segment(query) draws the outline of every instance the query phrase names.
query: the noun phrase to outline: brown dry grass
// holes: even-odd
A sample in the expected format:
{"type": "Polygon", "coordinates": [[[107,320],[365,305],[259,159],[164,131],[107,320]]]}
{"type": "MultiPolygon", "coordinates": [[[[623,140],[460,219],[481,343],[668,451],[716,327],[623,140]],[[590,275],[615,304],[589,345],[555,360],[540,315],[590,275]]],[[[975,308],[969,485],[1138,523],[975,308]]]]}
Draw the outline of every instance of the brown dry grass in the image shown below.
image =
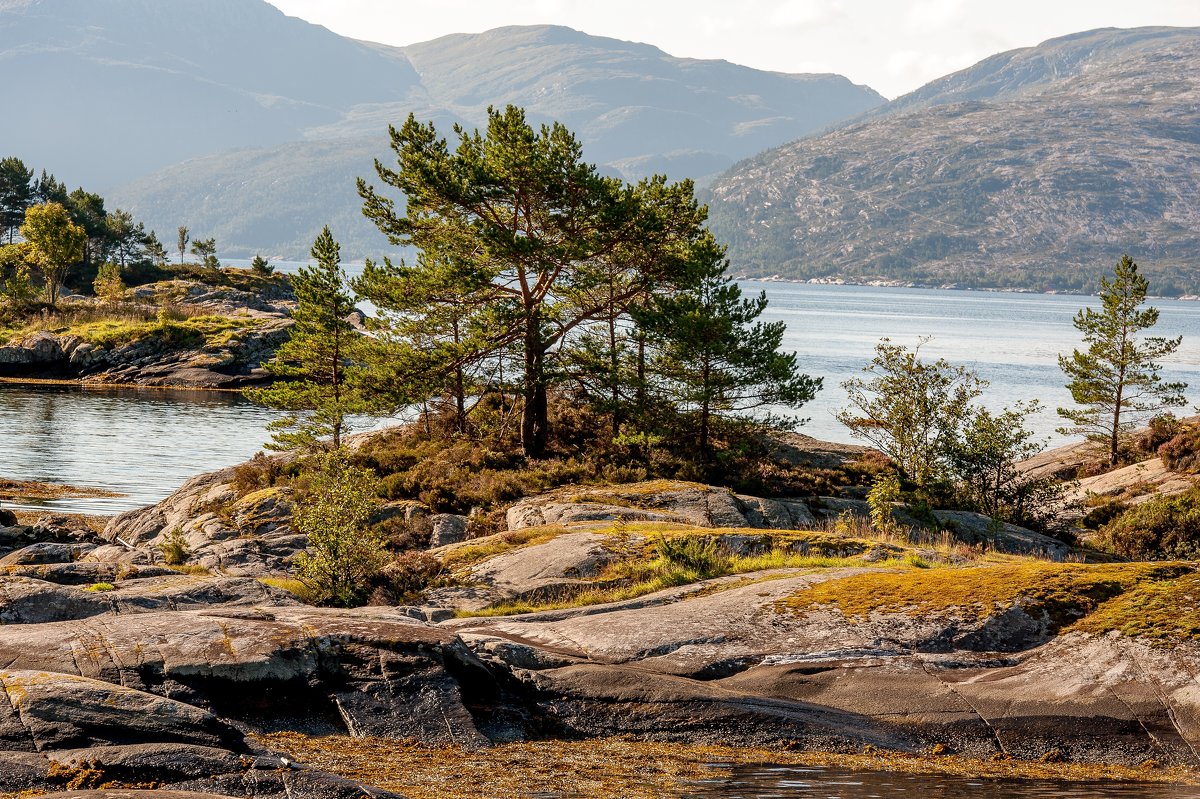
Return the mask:
{"type": "Polygon", "coordinates": [[[499,799],[519,799],[541,792],[563,792],[580,799],[652,799],[679,794],[698,780],[719,778],[726,771],[711,764],[774,764],[870,771],[932,773],[973,778],[1025,778],[1071,781],[1123,781],[1198,784],[1196,771],[1180,768],[1141,767],[1030,762],[1010,759],[982,760],[949,756],[924,756],[873,750],[860,754],[826,754],[775,749],[655,743],[620,737],[577,741],[518,742],[472,751],[378,738],[309,737],[295,733],[278,733],[259,737],[260,743],[287,753],[305,764],[419,799],[473,799],[483,796],[499,799]]]}

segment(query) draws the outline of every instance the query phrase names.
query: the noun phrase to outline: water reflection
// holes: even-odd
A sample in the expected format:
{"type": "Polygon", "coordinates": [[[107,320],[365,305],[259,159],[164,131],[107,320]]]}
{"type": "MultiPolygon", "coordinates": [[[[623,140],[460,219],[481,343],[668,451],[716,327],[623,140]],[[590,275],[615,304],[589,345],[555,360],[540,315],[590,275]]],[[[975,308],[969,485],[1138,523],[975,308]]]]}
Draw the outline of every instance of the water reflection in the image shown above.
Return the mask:
{"type": "Polygon", "coordinates": [[[37,506],[45,509],[104,514],[118,512],[158,501],[193,475],[239,462],[260,449],[268,437],[264,427],[276,414],[247,402],[237,394],[197,391],[166,391],[115,389],[85,389],[69,386],[19,386],[0,383],[0,475],[11,478],[100,487],[127,495],[119,498],[45,500],[37,506]]]}
{"type": "Polygon", "coordinates": [[[1050,781],[977,779],[932,775],[840,771],[835,769],[762,765],[758,766],[730,766],[728,775],[701,784],[684,796],[700,798],[741,799],[893,799],[901,797],[920,797],[924,799],[1196,799],[1200,794],[1196,788],[1182,786],[1109,783],[1067,783],[1050,781]]]}

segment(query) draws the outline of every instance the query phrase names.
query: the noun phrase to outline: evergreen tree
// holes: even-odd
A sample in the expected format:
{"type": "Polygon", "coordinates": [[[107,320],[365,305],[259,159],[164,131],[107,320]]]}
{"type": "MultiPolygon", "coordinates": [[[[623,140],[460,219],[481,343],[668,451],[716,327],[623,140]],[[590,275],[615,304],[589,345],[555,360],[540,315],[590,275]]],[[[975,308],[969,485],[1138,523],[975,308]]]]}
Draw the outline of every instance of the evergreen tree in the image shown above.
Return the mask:
{"type": "Polygon", "coordinates": [[[93,283],[93,288],[97,296],[107,301],[112,302],[120,298],[126,288],[121,276],[121,267],[117,264],[109,262],[100,266],[97,276],[93,283]]]}
{"type": "Polygon", "coordinates": [[[250,266],[251,271],[260,276],[266,276],[270,275],[274,272],[274,268],[268,261],[259,254],[256,254],[252,260],[250,266]]]}
{"type": "MultiPolygon", "coordinates": [[[[799,407],[813,398],[823,382],[797,371],[796,355],[779,352],[786,325],[782,322],[765,323],[756,321],[768,304],[765,292],[752,299],[743,299],[740,288],[724,275],[723,252],[716,247],[708,269],[692,287],[666,296],[656,296],[646,307],[635,312],[635,318],[657,350],[652,365],[669,399],[694,419],[694,438],[703,457],[710,460],[713,419],[716,414],[740,414],[770,406],[799,407]]],[[[798,420],[774,416],[771,421],[782,426],[794,426],[798,420]]]]}
{"type": "Polygon", "coordinates": [[[107,213],[104,206],[104,200],[100,195],[77,188],[68,195],[67,207],[73,221],[85,231],[87,236],[81,259],[86,270],[103,261],[112,242],[107,213]]]}
{"type": "Polygon", "coordinates": [[[340,248],[326,226],[311,249],[316,265],[303,267],[291,279],[298,300],[289,337],[266,367],[278,381],[269,387],[249,390],[246,396],[260,404],[293,412],[288,416],[271,424],[275,449],[316,446],[321,438],[329,437],[332,449],[339,448],[347,425],[346,416],[368,410],[361,390],[362,362],[367,341],[345,320],[354,309],[354,297],[348,292],[346,276],[340,265],[340,248]]]}
{"type": "MultiPolygon", "coordinates": [[[[414,246],[429,255],[422,269],[451,270],[458,294],[470,307],[489,307],[488,331],[473,340],[483,348],[473,354],[482,360],[513,349],[522,369],[522,446],[529,457],[545,453],[549,430],[548,391],[560,374],[556,362],[564,342],[582,326],[603,316],[614,302],[623,309],[657,283],[669,285],[674,249],[701,233],[706,211],[695,202],[691,182],[669,185],[660,179],[625,188],[618,179],[599,176],[595,167],[582,161],[581,146],[562,124],[532,129],[521,109],[510,106],[503,111],[490,110],[486,134],[455,129],[460,142],[453,152],[433,127],[410,118],[400,130],[391,130],[398,169],[376,165],[380,180],[406,195],[405,215],[398,215],[395,202],[359,181],[365,212],[394,244],[414,246]],[[629,271],[617,297],[600,299],[594,289],[619,255],[629,271]]],[[[439,274],[428,275],[434,285],[446,282],[439,274]]]]}
{"type": "Polygon", "coordinates": [[[38,204],[57,202],[65,207],[69,206],[69,195],[65,185],[43,169],[33,188],[33,199],[38,204]]]}
{"type": "Polygon", "coordinates": [[[1088,347],[1086,352],[1075,350],[1071,357],[1059,356],[1060,367],[1069,380],[1067,386],[1078,408],[1058,410],[1059,415],[1071,422],[1071,426],[1059,429],[1065,434],[1085,434],[1089,440],[1107,442],[1109,465],[1118,465],[1120,438],[1141,419],[1164,408],[1184,406],[1186,383],[1168,383],[1161,380],[1157,359],[1172,354],[1181,345],[1182,337],[1171,339],[1159,337],[1137,338],[1138,333],[1155,325],[1160,314],[1153,306],[1139,310],[1146,297],[1148,282],[1130,257],[1126,254],[1116,265],[1113,278],[1101,278],[1101,310],[1081,309],[1073,320],[1088,347]]]}
{"type": "Polygon", "coordinates": [[[142,241],[142,246],[147,257],[156,265],[160,267],[165,266],[167,258],[167,252],[164,246],[154,230],[146,234],[142,241]]]}
{"type": "Polygon", "coordinates": [[[180,258],[180,265],[184,264],[188,244],[190,239],[189,229],[185,226],[179,226],[177,233],[177,247],[180,258]]]}
{"type": "Polygon", "coordinates": [[[87,233],[83,228],[73,222],[67,209],[59,203],[47,203],[31,206],[27,211],[20,232],[30,247],[32,256],[38,265],[42,280],[46,301],[51,307],[55,306],[68,269],[81,258],[87,239],[87,233]]]}
{"type": "Polygon", "coordinates": [[[220,263],[216,256],[216,245],[215,238],[211,237],[207,239],[197,239],[192,242],[191,247],[191,251],[196,257],[200,259],[200,263],[206,268],[214,271],[220,268],[220,263]]]}
{"type": "Polygon", "coordinates": [[[147,238],[143,223],[136,223],[130,213],[121,209],[117,209],[107,214],[106,223],[108,240],[112,243],[112,253],[123,270],[144,252],[147,238]]]}
{"type": "Polygon", "coordinates": [[[7,230],[8,242],[11,246],[16,231],[23,222],[26,210],[33,204],[33,173],[19,158],[9,157],[0,160],[0,232],[7,230]]]}

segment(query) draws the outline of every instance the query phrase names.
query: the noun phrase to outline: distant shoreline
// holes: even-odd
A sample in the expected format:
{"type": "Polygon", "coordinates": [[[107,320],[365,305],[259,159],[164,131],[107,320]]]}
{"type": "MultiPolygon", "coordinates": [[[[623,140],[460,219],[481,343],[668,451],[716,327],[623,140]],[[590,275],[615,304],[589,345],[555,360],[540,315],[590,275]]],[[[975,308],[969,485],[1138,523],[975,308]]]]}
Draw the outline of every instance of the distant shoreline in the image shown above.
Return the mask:
{"type": "MultiPolygon", "coordinates": [[[[801,285],[856,286],[879,288],[901,288],[992,293],[1006,293],[1054,296],[1073,296],[1090,297],[1099,296],[1094,292],[1081,292],[1053,289],[1043,290],[1015,287],[976,287],[947,283],[936,285],[897,280],[881,279],[866,280],[850,278],[789,278],[778,275],[760,276],[737,274],[731,279],[739,281],[801,285]]],[[[1200,295],[1189,294],[1177,296],[1148,295],[1148,299],[1191,301],[1200,301],[1200,295]]]]}

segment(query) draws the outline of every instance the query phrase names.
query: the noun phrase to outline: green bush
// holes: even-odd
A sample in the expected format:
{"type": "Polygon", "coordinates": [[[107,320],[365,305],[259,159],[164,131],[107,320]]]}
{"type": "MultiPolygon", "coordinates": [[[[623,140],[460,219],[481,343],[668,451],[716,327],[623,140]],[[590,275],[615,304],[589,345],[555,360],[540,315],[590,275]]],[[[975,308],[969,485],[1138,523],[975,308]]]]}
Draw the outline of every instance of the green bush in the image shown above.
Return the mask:
{"type": "Polygon", "coordinates": [[[98,582],[90,585],[85,589],[92,592],[106,592],[115,590],[117,588],[112,583],[104,582],[98,582]]]}
{"type": "Polygon", "coordinates": [[[664,537],[655,541],[655,553],[660,560],[696,573],[701,579],[717,576],[726,572],[728,567],[729,557],[716,540],[699,537],[685,536],[672,538],[664,537]]]}
{"type": "Polygon", "coordinates": [[[1096,542],[1102,548],[1129,559],[1144,560],[1195,559],[1200,555],[1200,488],[1193,488],[1182,494],[1152,499],[1130,509],[1102,527],[1096,542]]]}
{"type": "Polygon", "coordinates": [[[178,529],[174,529],[165,535],[158,545],[160,551],[166,564],[170,566],[177,566],[185,563],[191,553],[183,533],[178,529]]]}

